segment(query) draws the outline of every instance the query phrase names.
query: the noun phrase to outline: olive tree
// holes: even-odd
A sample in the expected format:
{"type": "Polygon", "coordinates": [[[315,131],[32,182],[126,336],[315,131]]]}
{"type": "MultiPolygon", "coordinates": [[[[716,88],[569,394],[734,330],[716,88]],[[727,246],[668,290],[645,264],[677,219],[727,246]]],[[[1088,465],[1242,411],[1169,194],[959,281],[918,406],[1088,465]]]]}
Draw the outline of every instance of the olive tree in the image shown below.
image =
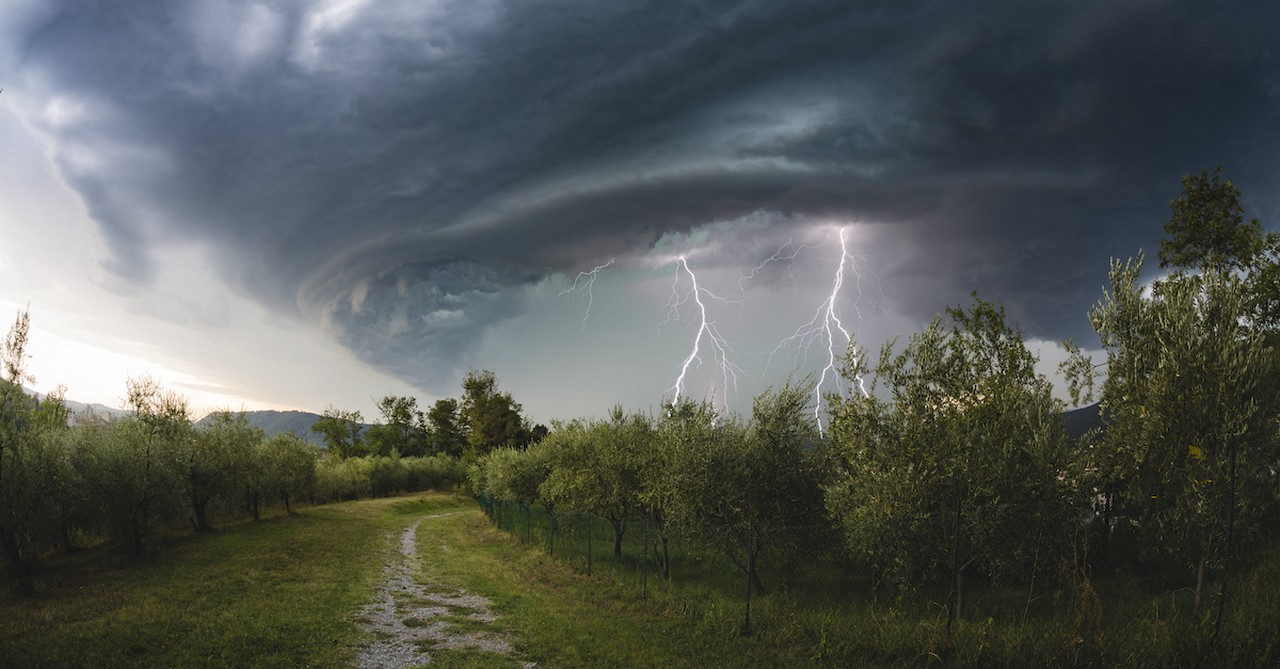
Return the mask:
{"type": "Polygon", "coordinates": [[[639,413],[627,414],[619,407],[614,407],[609,420],[572,423],[560,430],[552,448],[542,449],[550,453],[550,470],[539,490],[539,497],[550,506],[595,514],[608,520],[614,532],[613,554],[620,557],[623,539],[628,523],[642,515],[643,480],[640,455],[647,451],[653,432],[648,417],[639,413]]]}
{"type": "Polygon", "coordinates": [[[737,417],[722,415],[706,404],[682,403],[672,407],[659,425],[666,475],[653,497],[660,502],[668,523],[694,528],[711,538],[728,558],[743,572],[753,590],[764,591],[761,564],[762,556],[788,547],[778,539],[786,529],[823,523],[824,446],[811,404],[812,385],[788,383],[776,390],[769,389],[754,399],[752,417],[745,423],[737,417]]]}
{"type": "MultiPolygon", "coordinates": [[[[1216,170],[1211,180],[1206,172],[1183,177],[1183,192],[1171,203],[1171,217],[1160,245],[1161,264],[1172,272],[1145,287],[1140,280],[1144,257],[1111,263],[1109,287],[1089,315],[1105,354],[1106,378],[1100,389],[1107,433],[1095,451],[1096,465],[1122,492],[1123,507],[1149,559],[1164,554],[1192,567],[1196,607],[1202,606],[1211,570],[1228,568],[1233,545],[1261,536],[1277,514],[1277,473],[1278,361],[1276,348],[1277,260],[1280,239],[1262,233],[1257,220],[1245,223],[1237,189],[1216,170]]],[[[1071,369],[1081,372],[1093,365],[1076,350],[1071,369]]],[[[1077,382],[1087,394],[1093,391],[1086,374],[1078,374],[1077,382]]]]}
{"type": "Polygon", "coordinates": [[[258,446],[258,462],[264,474],[263,487],[265,495],[278,498],[288,514],[294,515],[293,502],[310,497],[315,491],[317,480],[317,463],[320,455],[318,447],[303,440],[294,433],[284,432],[275,435],[258,446]]]}
{"type": "Polygon", "coordinates": [[[22,383],[32,378],[25,372],[26,352],[29,329],[29,312],[23,311],[18,314],[0,349],[0,363],[4,367],[0,376],[0,549],[19,590],[28,593],[33,587],[33,565],[42,553],[66,541],[69,506],[73,498],[66,494],[73,483],[67,454],[69,440],[66,409],[59,390],[39,403],[23,389],[22,383]]]}
{"type": "Polygon", "coordinates": [[[1033,559],[1058,547],[1069,533],[1073,505],[1059,401],[1053,398],[1048,380],[1035,372],[1035,359],[1017,330],[1007,325],[1003,309],[977,299],[971,308],[948,308],[946,322],[939,316],[895,354],[896,342],[886,345],[874,370],[850,349],[843,372],[849,378],[872,376],[870,393],[830,398],[831,436],[840,458],[840,473],[827,489],[827,503],[854,552],[869,561],[881,579],[906,588],[950,575],[953,601],[948,616],[957,617],[962,612],[965,575],[972,572],[999,576],[1042,561],[1033,559]]]}
{"type": "Polygon", "coordinates": [[[249,425],[248,420],[243,412],[219,411],[212,413],[207,424],[196,432],[188,457],[186,477],[187,498],[192,514],[191,522],[197,533],[212,530],[211,515],[212,509],[239,499],[249,478],[258,474],[251,469],[255,467],[254,452],[263,437],[262,431],[249,425]]]}

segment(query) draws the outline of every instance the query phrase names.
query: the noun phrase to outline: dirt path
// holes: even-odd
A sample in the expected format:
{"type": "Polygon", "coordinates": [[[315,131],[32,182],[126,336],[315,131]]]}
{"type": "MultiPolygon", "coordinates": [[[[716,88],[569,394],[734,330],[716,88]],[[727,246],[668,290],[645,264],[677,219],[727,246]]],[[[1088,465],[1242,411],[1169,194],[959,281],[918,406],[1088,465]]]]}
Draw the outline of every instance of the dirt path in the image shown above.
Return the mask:
{"type": "MultiPolygon", "coordinates": [[[[361,620],[373,640],[359,652],[356,666],[362,669],[397,669],[430,664],[432,650],[464,650],[510,656],[513,648],[495,627],[496,618],[486,598],[460,590],[445,592],[419,582],[415,577],[419,570],[416,541],[416,531],[421,522],[450,515],[451,513],[426,516],[405,529],[400,536],[399,550],[384,568],[382,581],[375,593],[374,600],[360,609],[361,620]]],[[[522,662],[526,669],[534,667],[534,663],[522,662]]]]}

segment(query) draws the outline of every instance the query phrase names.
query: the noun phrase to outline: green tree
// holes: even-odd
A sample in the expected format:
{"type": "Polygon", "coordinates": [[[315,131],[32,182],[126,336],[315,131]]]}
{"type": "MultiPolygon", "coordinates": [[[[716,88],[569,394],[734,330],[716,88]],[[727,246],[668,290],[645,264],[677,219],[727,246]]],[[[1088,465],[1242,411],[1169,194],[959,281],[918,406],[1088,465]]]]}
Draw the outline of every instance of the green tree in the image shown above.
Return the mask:
{"type": "MultiPolygon", "coordinates": [[[[1097,466],[1121,493],[1122,512],[1132,517],[1148,558],[1164,553],[1193,568],[1197,608],[1205,601],[1211,571],[1224,572],[1220,593],[1224,595],[1233,548],[1276,529],[1280,503],[1280,457],[1277,453],[1280,365],[1276,349],[1280,312],[1280,237],[1263,233],[1256,219],[1245,222],[1237,188],[1216,169],[1211,180],[1206,172],[1182,177],[1183,191],[1171,204],[1172,214],[1160,247],[1161,266],[1171,266],[1175,272],[1144,289],[1139,281],[1144,257],[1110,264],[1110,287],[1089,317],[1105,351],[1107,375],[1100,392],[1106,425],[1105,437],[1094,451],[1097,466]]],[[[1087,372],[1094,365],[1076,349],[1067,367],[1076,373],[1075,384],[1091,396],[1093,387],[1087,372]]],[[[1221,616],[1223,597],[1219,597],[1217,615],[1221,616]]]]}
{"type": "Polygon", "coordinates": [[[206,426],[197,431],[188,458],[186,481],[186,492],[192,515],[191,522],[197,533],[212,530],[211,513],[213,508],[239,498],[248,477],[256,473],[249,470],[254,466],[254,451],[263,439],[262,430],[250,426],[244,412],[219,411],[212,413],[206,426]]]}
{"type": "Polygon", "coordinates": [[[647,450],[647,444],[653,437],[652,425],[647,416],[639,413],[627,414],[615,406],[608,421],[574,422],[556,431],[564,434],[545,450],[551,454],[549,472],[539,489],[539,495],[549,506],[594,514],[609,520],[614,532],[614,556],[620,556],[623,539],[628,523],[642,514],[643,480],[639,455],[647,450]]]}
{"type": "Polygon", "coordinates": [[[531,505],[540,501],[539,492],[541,484],[545,481],[551,470],[551,463],[546,450],[523,450],[512,448],[499,448],[487,455],[483,461],[485,469],[483,493],[495,499],[504,500],[524,505],[531,505]]]}
{"type": "Polygon", "coordinates": [[[136,555],[142,554],[149,539],[164,526],[182,522],[189,507],[186,494],[187,456],[183,442],[163,428],[157,429],[134,413],[125,418],[107,423],[77,427],[78,454],[74,462],[91,500],[95,501],[96,519],[93,524],[102,527],[110,537],[122,543],[136,555]]]}
{"type": "Polygon", "coordinates": [[[18,314],[0,349],[0,449],[0,548],[20,592],[31,592],[34,582],[33,568],[42,553],[59,544],[65,533],[66,511],[69,499],[60,497],[64,484],[69,484],[69,465],[66,459],[67,411],[58,391],[39,403],[23,389],[22,383],[32,380],[25,370],[27,344],[29,333],[29,312],[23,311],[18,314]]]}
{"type": "Polygon", "coordinates": [[[427,428],[430,452],[434,454],[443,454],[455,457],[460,457],[467,445],[468,441],[458,401],[452,398],[442,398],[434,403],[427,413],[427,428]]]}
{"type": "Polygon", "coordinates": [[[288,514],[294,515],[293,503],[298,500],[308,498],[314,493],[317,482],[317,462],[319,458],[319,448],[306,442],[292,432],[283,432],[273,436],[258,446],[258,462],[264,473],[263,490],[265,495],[278,498],[288,514]]]}
{"type": "Polygon", "coordinates": [[[1106,477],[1123,484],[1124,511],[1136,519],[1142,547],[1150,552],[1168,552],[1194,566],[1197,608],[1204,599],[1210,570],[1225,565],[1229,544],[1259,533],[1265,520],[1275,512],[1274,451],[1276,440],[1275,356],[1264,331],[1250,319],[1248,279],[1222,265],[1207,266],[1200,275],[1175,274],[1154,282],[1148,291],[1139,283],[1142,255],[1135,260],[1111,263],[1110,288],[1089,316],[1105,350],[1107,375],[1100,392],[1107,433],[1095,456],[1106,477]]]}
{"type": "Polygon", "coordinates": [[[389,456],[394,452],[402,456],[419,456],[427,453],[427,433],[425,417],[417,407],[417,400],[411,397],[385,396],[379,403],[379,409],[382,415],[382,422],[369,428],[366,438],[369,452],[376,455],[389,456]]]}
{"type": "Polygon", "coordinates": [[[328,451],[342,458],[363,456],[366,452],[363,436],[363,417],[359,411],[346,412],[329,405],[312,427],[312,431],[322,435],[328,451]]]}
{"type": "Polygon", "coordinates": [[[671,408],[659,424],[666,476],[652,497],[660,502],[668,523],[695,528],[717,544],[723,553],[740,568],[755,591],[763,592],[762,562],[767,554],[779,559],[796,546],[781,539],[796,528],[815,525],[823,516],[824,445],[810,404],[812,384],[787,384],[776,390],[769,390],[754,398],[752,418],[745,424],[735,417],[719,415],[712,407],[685,402],[671,408]]]}
{"type": "Polygon", "coordinates": [[[128,378],[126,401],[130,414],[113,433],[111,454],[118,459],[112,464],[123,478],[119,491],[117,524],[124,538],[137,556],[142,554],[145,541],[166,522],[176,519],[187,505],[183,502],[194,432],[187,401],[184,396],[162,387],[149,376],[128,378]]]}
{"type": "Polygon", "coordinates": [[[1160,241],[1159,256],[1161,267],[1180,269],[1227,271],[1247,266],[1263,251],[1265,238],[1258,220],[1244,221],[1242,207],[1239,202],[1240,193],[1231,181],[1221,179],[1221,167],[1216,167],[1211,178],[1207,171],[1182,176],[1183,191],[1171,204],[1171,217],[1164,227],[1167,237],[1160,241]]]}
{"type": "Polygon", "coordinates": [[[494,373],[488,370],[480,372],[471,370],[463,381],[464,391],[460,414],[467,429],[468,450],[477,457],[500,447],[526,447],[531,440],[530,431],[521,413],[522,408],[509,393],[499,391],[494,373]]]}
{"type": "MultiPolygon", "coordinates": [[[[1035,371],[1035,359],[1016,330],[1007,325],[1004,310],[976,298],[973,308],[948,308],[949,326],[940,317],[912,337],[902,351],[894,354],[895,342],[885,346],[873,374],[872,393],[830,398],[831,436],[841,459],[841,472],[828,488],[827,503],[855,553],[869,560],[879,577],[904,588],[950,575],[954,600],[949,607],[949,620],[962,614],[966,574],[998,575],[1053,562],[1054,552],[1068,538],[1075,507],[1066,456],[1060,402],[1052,397],[1050,383],[1035,371]],[[875,392],[880,382],[887,384],[888,397],[875,392]]],[[[850,349],[843,372],[849,379],[870,375],[865,361],[850,349]]]]}

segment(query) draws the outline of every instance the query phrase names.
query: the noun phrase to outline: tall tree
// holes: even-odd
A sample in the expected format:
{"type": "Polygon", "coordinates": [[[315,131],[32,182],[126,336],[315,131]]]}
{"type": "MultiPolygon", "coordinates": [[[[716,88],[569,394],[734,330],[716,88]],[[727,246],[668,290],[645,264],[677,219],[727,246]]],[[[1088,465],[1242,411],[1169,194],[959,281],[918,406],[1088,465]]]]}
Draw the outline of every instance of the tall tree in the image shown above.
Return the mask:
{"type": "Polygon", "coordinates": [[[482,455],[502,446],[522,448],[531,441],[528,427],[521,413],[522,408],[509,393],[499,391],[494,373],[488,370],[481,371],[471,370],[464,379],[461,415],[467,428],[468,450],[475,455],[482,455]]]}
{"type": "Polygon", "coordinates": [[[468,443],[467,436],[458,401],[452,398],[441,398],[434,403],[426,415],[428,438],[431,452],[435,454],[441,453],[455,457],[461,456],[468,443]]]}
{"type": "Polygon", "coordinates": [[[356,457],[366,453],[363,437],[363,417],[359,411],[345,411],[329,406],[311,427],[312,431],[322,435],[328,451],[342,457],[356,457]]]}
{"type": "MultiPolygon", "coordinates": [[[[1144,257],[1111,263],[1110,286],[1089,317],[1105,351],[1107,375],[1100,392],[1107,428],[1104,441],[1093,452],[1103,473],[1123,486],[1123,512],[1133,517],[1150,558],[1164,552],[1193,568],[1196,606],[1203,604],[1210,573],[1228,567],[1233,546],[1261,533],[1277,514],[1280,458],[1276,454],[1280,360],[1276,356],[1277,241],[1274,235],[1263,235],[1256,220],[1245,223],[1235,187],[1215,170],[1211,181],[1206,173],[1183,177],[1183,192],[1173,203],[1167,239],[1161,241],[1161,261],[1176,271],[1145,288],[1138,282],[1144,257]]],[[[1076,351],[1072,368],[1079,372],[1093,365],[1076,351]]]]}
{"type": "Polygon", "coordinates": [[[1124,509],[1137,518],[1144,548],[1172,553],[1195,566],[1196,605],[1203,601],[1209,572],[1225,560],[1229,524],[1255,530],[1275,508],[1274,476],[1269,475],[1276,436],[1275,360],[1263,331],[1250,325],[1245,279],[1217,267],[1199,275],[1175,275],[1155,282],[1147,292],[1138,281],[1143,258],[1131,262],[1112,262],[1110,288],[1089,316],[1106,352],[1107,377],[1102,386],[1101,404],[1106,413],[1106,436],[1095,455],[1107,476],[1125,485],[1124,509]]]}
{"type": "Polygon", "coordinates": [[[39,494],[32,458],[37,446],[31,417],[37,406],[32,398],[26,394],[22,384],[32,379],[26,371],[27,347],[30,322],[29,311],[18,313],[0,348],[0,416],[0,546],[20,589],[26,591],[31,589],[31,565],[42,546],[33,535],[33,521],[40,520],[34,516],[33,496],[39,494]]]}
{"type": "Polygon", "coordinates": [[[1216,167],[1211,177],[1205,169],[1198,174],[1187,174],[1182,177],[1183,192],[1171,202],[1171,216],[1164,228],[1167,237],[1159,242],[1160,267],[1172,267],[1178,270],[1204,270],[1227,271],[1247,266],[1263,251],[1265,239],[1260,223],[1256,218],[1245,223],[1239,199],[1240,193],[1231,180],[1221,178],[1221,167],[1216,167]]]}
{"type": "MultiPolygon", "coordinates": [[[[954,599],[948,613],[955,618],[962,612],[965,576],[973,572],[989,575],[1009,572],[1034,563],[1031,555],[1051,555],[1055,542],[1067,537],[1072,510],[1066,472],[1061,403],[1053,398],[1048,380],[1035,372],[1035,359],[1017,330],[1007,325],[1003,309],[975,298],[973,307],[947,309],[948,324],[938,317],[895,355],[893,343],[885,346],[874,372],[873,385],[887,384],[888,398],[873,393],[831,398],[831,435],[842,460],[842,473],[828,489],[828,504],[855,552],[870,560],[881,578],[905,587],[949,575],[954,599]]],[[[843,373],[850,378],[870,376],[865,360],[849,354],[843,373]]]]}
{"type": "Polygon", "coordinates": [[[381,422],[369,428],[366,438],[369,452],[378,455],[389,456],[394,452],[402,456],[420,456],[426,454],[427,448],[426,422],[423,413],[417,408],[417,401],[414,397],[385,396],[379,403],[379,408],[382,418],[381,422]]]}

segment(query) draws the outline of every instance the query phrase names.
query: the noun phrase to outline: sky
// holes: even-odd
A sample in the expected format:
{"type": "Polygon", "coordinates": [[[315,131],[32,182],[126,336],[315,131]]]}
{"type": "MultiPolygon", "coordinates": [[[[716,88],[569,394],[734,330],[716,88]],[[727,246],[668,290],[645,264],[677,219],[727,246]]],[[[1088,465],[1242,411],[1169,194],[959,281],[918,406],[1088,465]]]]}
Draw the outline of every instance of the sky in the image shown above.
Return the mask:
{"type": "Polygon", "coordinates": [[[602,415],[614,404],[649,410],[677,397],[708,399],[743,413],[761,390],[808,374],[834,391],[829,344],[843,354],[846,331],[865,352],[922,328],[943,309],[979,297],[1002,304],[1052,374],[1060,339],[1096,347],[1086,314],[1101,295],[1110,258],[1154,253],[1182,175],[1220,166],[1241,190],[1247,214],[1276,230],[1280,207],[1280,5],[1248,2],[937,1],[739,2],[304,0],[0,0],[0,322],[29,307],[33,327],[29,366],[41,391],[64,383],[70,398],[119,406],[128,377],[148,374],[190,396],[194,408],[355,409],[372,419],[382,395],[412,395],[422,404],[457,395],[468,369],[489,369],[534,420],[602,415]]]}

